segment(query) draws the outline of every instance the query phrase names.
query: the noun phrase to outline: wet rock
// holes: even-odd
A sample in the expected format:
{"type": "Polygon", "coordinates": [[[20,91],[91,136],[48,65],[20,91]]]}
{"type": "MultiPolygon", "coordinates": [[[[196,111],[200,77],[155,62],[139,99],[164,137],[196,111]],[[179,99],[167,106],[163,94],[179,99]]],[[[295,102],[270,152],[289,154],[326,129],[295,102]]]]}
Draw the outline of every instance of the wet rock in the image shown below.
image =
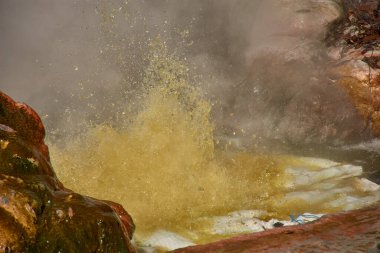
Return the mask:
{"type": "Polygon", "coordinates": [[[30,107],[25,104],[13,101],[10,97],[3,93],[1,93],[0,96],[1,100],[0,109],[0,124],[4,125],[16,131],[18,136],[25,141],[32,143],[39,149],[46,158],[49,158],[47,146],[44,143],[45,134],[45,130],[39,117],[37,113],[30,107]]]}
{"type": "Polygon", "coordinates": [[[50,164],[47,146],[44,143],[44,128],[37,114],[29,107],[24,104],[17,103],[0,91],[0,252],[135,252],[130,242],[133,234],[134,226],[131,218],[120,205],[107,201],[101,201],[77,194],[65,188],[57,178],[50,164]]]}
{"type": "Polygon", "coordinates": [[[314,222],[300,226],[293,226],[277,228],[259,233],[249,234],[228,239],[205,245],[190,247],[176,250],[170,252],[177,253],[187,253],[206,252],[210,253],[249,252],[375,252],[377,246],[379,242],[380,232],[380,205],[375,206],[339,214],[325,216],[314,222]]]}
{"type": "Polygon", "coordinates": [[[326,39],[329,52],[341,51],[339,58],[332,53],[328,55],[334,60],[330,65],[328,69],[328,73],[331,79],[341,88],[346,91],[357,111],[366,122],[366,129],[370,130],[374,136],[380,136],[380,61],[379,51],[380,49],[380,17],[378,12],[380,9],[380,2],[372,0],[359,1],[353,0],[343,0],[343,5],[345,12],[343,18],[331,25],[329,33],[326,39]]]}

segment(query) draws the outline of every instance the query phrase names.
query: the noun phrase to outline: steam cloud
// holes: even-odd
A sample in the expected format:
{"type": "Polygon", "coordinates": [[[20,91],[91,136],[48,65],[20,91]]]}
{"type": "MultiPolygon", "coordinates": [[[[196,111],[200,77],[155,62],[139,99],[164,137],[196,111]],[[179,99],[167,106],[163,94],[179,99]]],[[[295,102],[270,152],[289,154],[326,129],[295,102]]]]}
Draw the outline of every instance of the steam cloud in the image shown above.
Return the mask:
{"type": "Polygon", "coordinates": [[[12,0],[0,0],[0,88],[16,99],[28,103],[38,111],[48,129],[49,138],[60,140],[64,135],[80,132],[88,122],[94,123],[111,122],[116,125],[129,106],[138,102],[149,41],[159,35],[173,51],[188,62],[191,72],[214,106],[212,114],[216,133],[221,138],[237,138],[239,145],[247,145],[258,138],[267,138],[293,142],[334,142],[349,138],[355,140],[368,136],[364,126],[357,123],[359,119],[344,93],[338,88],[330,84],[323,71],[328,61],[324,54],[323,38],[327,28],[327,24],[339,16],[340,8],[338,1],[286,0],[175,0],[86,1],[36,0],[32,1],[12,0]]]}

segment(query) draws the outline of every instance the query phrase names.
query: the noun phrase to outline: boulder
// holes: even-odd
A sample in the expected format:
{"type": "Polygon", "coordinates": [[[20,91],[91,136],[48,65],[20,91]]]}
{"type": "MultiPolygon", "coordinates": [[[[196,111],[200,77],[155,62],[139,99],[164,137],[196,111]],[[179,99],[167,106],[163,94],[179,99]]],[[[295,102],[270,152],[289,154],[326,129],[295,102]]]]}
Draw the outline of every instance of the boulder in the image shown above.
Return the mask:
{"type": "Polygon", "coordinates": [[[78,194],[64,187],[57,178],[50,162],[48,149],[44,142],[45,131],[40,119],[37,114],[28,106],[14,101],[4,93],[0,92],[0,252],[136,252],[130,242],[134,229],[133,221],[123,207],[110,201],[102,201],[78,194]]]}

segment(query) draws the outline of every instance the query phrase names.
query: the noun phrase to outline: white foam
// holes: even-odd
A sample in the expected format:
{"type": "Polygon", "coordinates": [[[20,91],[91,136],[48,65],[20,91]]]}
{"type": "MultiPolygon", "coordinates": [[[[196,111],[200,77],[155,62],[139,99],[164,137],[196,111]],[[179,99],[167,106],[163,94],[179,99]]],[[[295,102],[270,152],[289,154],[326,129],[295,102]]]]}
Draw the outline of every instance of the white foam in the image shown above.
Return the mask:
{"type": "Polygon", "coordinates": [[[342,188],[332,189],[325,191],[318,190],[310,191],[306,191],[292,192],[285,195],[284,201],[289,201],[294,200],[301,199],[310,203],[316,203],[323,202],[327,201],[332,198],[337,194],[348,194],[354,191],[355,190],[351,187],[344,187],[342,188]]]}
{"type": "Polygon", "coordinates": [[[325,168],[336,166],[340,164],[336,162],[331,160],[321,158],[309,157],[299,157],[298,160],[309,164],[313,166],[316,166],[320,167],[325,168]]]}
{"type": "Polygon", "coordinates": [[[195,245],[192,241],[177,234],[169,231],[163,230],[156,230],[151,236],[146,239],[142,240],[142,248],[144,248],[149,249],[150,247],[157,248],[163,248],[168,250],[172,250],[176,249],[195,245]]]}
{"type": "Polygon", "coordinates": [[[348,165],[342,165],[338,166],[321,168],[317,170],[311,170],[308,168],[287,168],[285,171],[287,174],[292,175],[293,179],[291,183],[287,186],[295,188],[296,187],[310,185],[314,184],[331,179],[338,180],[351,177],[360,176],[363,170],[361,166],[357,166],[346,164],[348,165]]]}
{"type": "Polygon", "coordinates": [[[330,205],[334,207],[342,207],[343,210],[351,210],[355,209],[375,203],[380,201],[380,192],[376,192],[378,193],[370,196],[363,197],[347,196],[343,196],[340,198],[333,201],[329,202],[330,205]]]}
{"type": "Polygon", "coordinates": [[[314,214],[306,213],[300,216],[294,217],[294,220],[281,220],[273,219],[266,221],[261,220],[256,216],[252,216],[253,213],[258,212],[256,211],[243,210],[230,213],[226,216],[214,217],[214,225],[212,229],[212,234],[225,235],[229,235],[245,233],[260,232],[266,230],[275,228],[275,223],[280,223],[284,226],[296,225],[309,222],[318,219],[324,215],[322,214],[314,214]]]}

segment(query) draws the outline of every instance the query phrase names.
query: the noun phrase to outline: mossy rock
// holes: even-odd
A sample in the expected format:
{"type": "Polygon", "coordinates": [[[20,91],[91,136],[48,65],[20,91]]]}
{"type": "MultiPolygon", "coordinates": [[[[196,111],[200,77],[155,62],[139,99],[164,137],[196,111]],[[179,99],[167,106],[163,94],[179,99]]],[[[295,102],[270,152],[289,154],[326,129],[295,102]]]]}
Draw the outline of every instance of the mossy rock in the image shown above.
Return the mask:
{"type": "Polygon", "coordinates": [[[134,229],[133,221],[126,211],[118,204],[107,201],[98,200],[75,193],[65,188],[57,178],[51,166],[47,148],[43,141],[45,132],[38,116],[34,111],[25,105],[16,103],[7,96],[0,92],[0,253],[21,252],[84,252],[136,252],[130,242],[134,229]]]}

